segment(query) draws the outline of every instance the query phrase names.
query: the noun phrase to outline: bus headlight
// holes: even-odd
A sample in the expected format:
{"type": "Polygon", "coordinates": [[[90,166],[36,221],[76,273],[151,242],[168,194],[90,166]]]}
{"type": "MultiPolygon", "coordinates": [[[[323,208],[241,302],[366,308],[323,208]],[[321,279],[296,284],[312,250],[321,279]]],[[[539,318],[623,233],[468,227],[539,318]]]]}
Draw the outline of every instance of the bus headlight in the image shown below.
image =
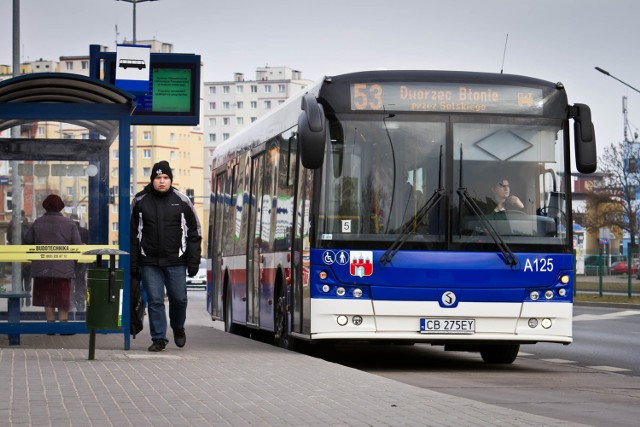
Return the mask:
{"type": "Polygon", "coordinates": [[[344,326],[348,323],[348,319],[347,316],[343,315],[339,315],[336,320],[337,320],[337,322],[340,326],[344,326]]]}
{"type": "Polygon", "coordinates": [[[326,293],[330,291],[330,286],[328,284],[324,284],[322,287],[322,291],[326,293]]]}
{"type": "Polygon", "coordinates": [[[530,299],[533,301],[537,301],[539,299],[540,295],[538,291],[532,291],[530,294],[530,299]]]}
{"type": "Polygon", "coordinates": [[[352,323],[357,326],[361,325],[363,321],[363,320],[362,316],[358,315],[354,315],[352,319],[352,323]]]}
{"type": "Polygon", "coordinates": [[[538,320],[535,318],[530,318],[528,321],[528,326],[531,328],[536,328],[538,325],[538,320]]]}
{"type": "Polygon", "coordinates": [[[546,329],[548,329],[552,326],[552,322],[551,319],[547,318],[544,318],[541,323],[542,327],[546,329]]]}
{"type": "Polygon", "coordinates": [[[567,291],[566,290],[565,288],[561,288],[558,290],[558,294],[560,297],[564,297],[565,296],[567,291]]]}
{"type": "Polygon", "coordinates": [[[345,295],[346,291],[344,287],[338,287],[336,291],[336,294],[341,297],[345,295]]]}
{"type": "Polygon", "coordinates": [[[549,300],[553,298],[554,294],[552,290],[547,290],[544,295],[545,297],[545,299],[549,300]]]}
{"type": "Polygon", "coordinates": [[[355,288],[353,291],[352,295],[356,298],[360,298],[363,294],[362,290],[359,288],[355,288]]]}

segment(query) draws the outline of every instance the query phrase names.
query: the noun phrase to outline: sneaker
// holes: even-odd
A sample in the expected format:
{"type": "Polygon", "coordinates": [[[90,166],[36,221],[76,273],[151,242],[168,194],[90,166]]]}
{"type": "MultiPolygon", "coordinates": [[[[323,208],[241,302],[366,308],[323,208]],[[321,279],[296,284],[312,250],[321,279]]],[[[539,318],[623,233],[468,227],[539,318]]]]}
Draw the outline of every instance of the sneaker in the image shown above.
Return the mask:
{"type": "Polygon", "coordinates": [[[174,338],[175,344],[179,347],[183,347],[186,343],[186,338],[185,329],[183,328],[181,329],[175,329],[173,330],[174,334],[174,338]]]}
{"type": "Polygon", "coordinates": [[[154,339],[152,344],[148,349],[148,351],[153,352],[159,352],[165,349],[166,345],[165,341],[161,339],[156,339],[155,341],[154,339]]]}

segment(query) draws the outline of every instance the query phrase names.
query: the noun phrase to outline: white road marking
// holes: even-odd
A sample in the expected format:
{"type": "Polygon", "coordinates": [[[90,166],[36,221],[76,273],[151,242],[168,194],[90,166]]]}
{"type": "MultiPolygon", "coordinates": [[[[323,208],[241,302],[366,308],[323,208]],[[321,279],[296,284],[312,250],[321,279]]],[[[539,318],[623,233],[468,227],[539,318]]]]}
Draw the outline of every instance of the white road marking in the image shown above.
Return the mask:
{"type": "Polygon", "coordinates": [[[601,320],[606,320],[618,318],[635,315],[640,315],[640,310],[625,310],[627,311],[622,311],[610,313],[596,315],[592,314],[584,314],[576,316],[573,319],[574,322],[578,321],[601,320]]]}
{"type": "Polygon", "coordinates": [[[630,371],[630,369],[621,368],[609,366],[585,366],[588,368],[605,371],[611,372],[615,372],[630,371]]]}

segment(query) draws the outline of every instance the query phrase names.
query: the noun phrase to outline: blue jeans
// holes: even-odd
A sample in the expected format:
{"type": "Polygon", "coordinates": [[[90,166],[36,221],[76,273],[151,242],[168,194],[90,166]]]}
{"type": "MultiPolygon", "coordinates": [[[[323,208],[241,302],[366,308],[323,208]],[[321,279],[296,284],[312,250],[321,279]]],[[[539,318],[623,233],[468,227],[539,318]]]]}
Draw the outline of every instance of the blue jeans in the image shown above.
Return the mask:
{"type": "Polygon", "coordinates": [[[164,302],[165,290],[169,301],[169,313],[170,325],[172,329],[180,329],[184,328],[186,318],[187,300],[186,277],[186,266],[171,266],[167,267],[151,266],[140,266],[142,284],[147,296],[147,303],[151,336],[152,340],[160,339],[169,342],[166,336],[167,324],[165,306],[164,302]]]}

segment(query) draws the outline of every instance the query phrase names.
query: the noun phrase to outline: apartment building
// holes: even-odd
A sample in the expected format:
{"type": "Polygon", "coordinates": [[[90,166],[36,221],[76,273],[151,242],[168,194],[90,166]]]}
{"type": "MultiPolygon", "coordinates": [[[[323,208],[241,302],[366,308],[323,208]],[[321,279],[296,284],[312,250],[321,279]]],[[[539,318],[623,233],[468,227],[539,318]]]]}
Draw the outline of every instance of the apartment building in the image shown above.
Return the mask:
{"type": "Polygon", "coordinates": [[[267,65],[256,69],[254,80],[245,80],[244,73],[235,73],[232,81],[225,81],[205,82],[203,90],[203,121],[202,125],[204,138],[205,183],[202,188],[211,189],[211,172],[212,156],[215,149],[220,143],[228,139],[238,131],[279,106],[288,98],[310,86],[314,82],[302,78],[302,72],[285,66],[271,67],[267,65]]]}

